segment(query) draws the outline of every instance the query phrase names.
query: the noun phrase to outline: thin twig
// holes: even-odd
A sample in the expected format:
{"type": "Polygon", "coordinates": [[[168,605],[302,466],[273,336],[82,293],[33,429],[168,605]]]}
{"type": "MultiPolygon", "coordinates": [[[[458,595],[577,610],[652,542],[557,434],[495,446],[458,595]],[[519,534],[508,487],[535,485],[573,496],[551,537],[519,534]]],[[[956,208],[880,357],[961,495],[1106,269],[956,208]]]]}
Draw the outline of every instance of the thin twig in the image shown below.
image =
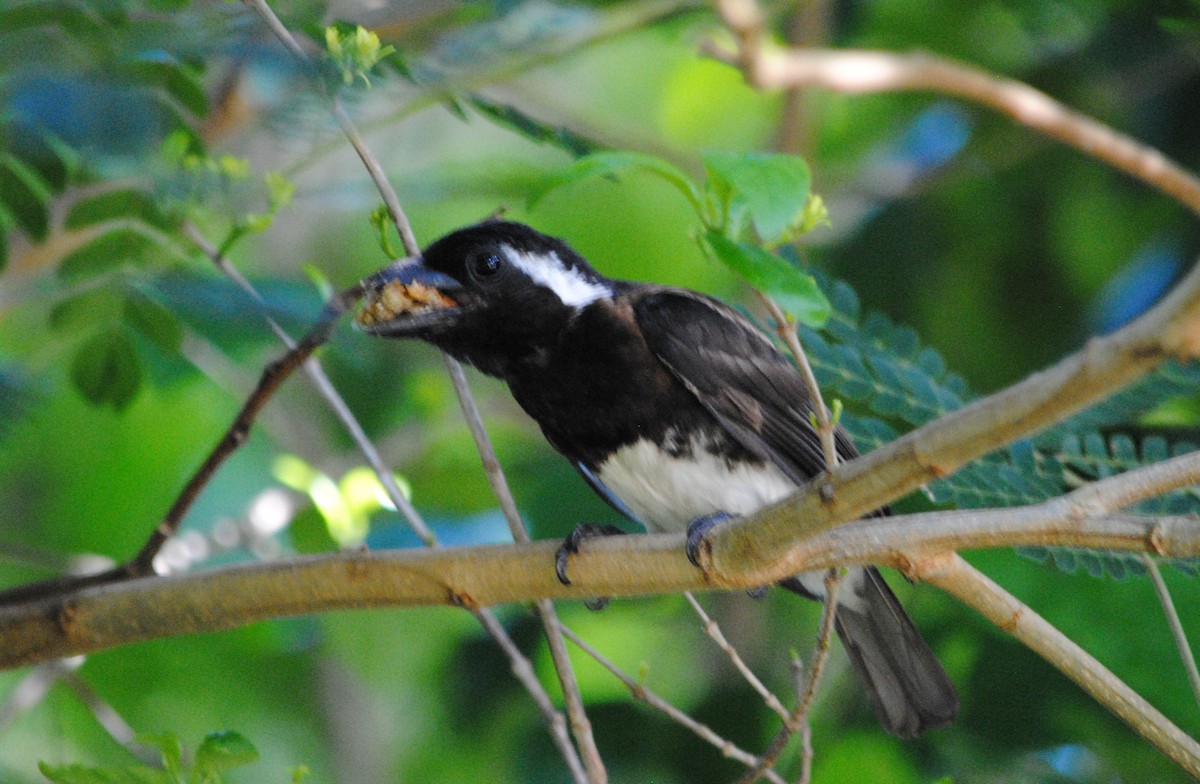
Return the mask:
{"type": "MultiPolygon", "coordinates": [[[[346,404],[329,380],[318,360],[311,358],[304,365],[307,375],[369,461],[390,499],[427,547],[438,547],[437,539],[420,514],[396,484],[394,477],[346,404]]],[[[587,777],[571,743],[563,716],[555,707],[538,679],[528,659],[516,646],[504,628],[487,609],[480,608],[471,612],[510,659],[511,670],[529,693],[548,726],[552,739],[559,748],[576,782],[587,782],[587,777]]],[[[188,222],[183,229],[218,268],[247,293],[261,308],[261,314],[277,337],[290,349],[295,342],[270,315],[259,292],[215,246],[207,240],[195,225],[188,222]]]]}
{"type": "Polygon", "coordinates": [[[283,383],[317,348],[328,340],[339,316],[361,296],[361,286],[355,285],[333,296],[307,334],[280,358],[266,366],[257,385],[225,433],[201,465],[193,474],[138,553],[126,563],[96,574],[53,578],[0,592],[0,606],[29,601],[44,597],[155,574],[154,560],[168,538],[175,533],[202,490],[206,487],[220,467],[247,439],[250,429],[261,410],[283,383]]]}
{"type": "Polygon", "coordinates": [[[684,597],[701,620],[703,630],[726,655],[744,679],[760,696],[769,709],[773,711],[785,721],[789,719],[789,711],[780,701],[761,681],[748,666],[737,651],[724,636],[719,624],[708,615],[690,591],[684,593],[684,597]]]}
{"type": "Polygon", "coordinates": [[[272,32],[284,45],[308,73],[313,84],[329,100],[332,115],[358,155],[377,189],[383,198],[407,254],[414,256],[419,254],[420,248],[395,190],[388,180],[380,163],[366,144],[360,133],[346,111],[339,97],[330,91],[317,72],[311,59],[299,42],[277,16],[266,0],[242,0],[262,18],[272,32]]]}
{"type": "MultiPolygon", "coordinates": [[[[759,763],[740,779],[737,784],[753,784],[761,775],[762,771],[774,765],[797,730],[803,735],[810,735],[809,715],[820,679],[831,648],[832,635],[835,625],[837,605],[836,597],[841,578],[840,570],[830,569],[825,580],[826,592],[819,631],[803,688],[796,705],[759,759],[759,763]]],[[[812,747],[810,741],[802,744],[801,771],[801,780],[806,782],[811,773],[812,747]]]]}
{"type": "MultiPolygon", "coordinates": [[[[683,726],[720,751],[722,755],[748,766],[756,766],[760,759],[739,747],[731,741],[720,736],[710,728],[674,706],[660,696],[631,677],[570,629],[564,626],[560,626],[563,635],[625,684],[634,698],[667,715],[670,719],[683,726]]],[[[767,778],[775,784],[783,784],[783,779],[772,770],[766,769],[760,775],[767,778]]]]}
{"type": "Polygon", "coordinates": [[[765,294],[755,290],[776,324],[777,334],[782,338],[795,359],[809,394],[817,424],[816,428],[823,450],[827,470],[832,470],[838,463],[834,426],[824,402],[820,388],[798,336],[795,324],[772,298],[765,294]]]}
{"type": "Polygon", "coordinates": [[[1175,605],[1155,559],[1148,554],[1142,553],[1141,558],[1149,573],[1158,599],[1163,608],[1166,619],[1187,675],[1195,699],[1200,706],[1200,672],[1197,668],[1196,661],[1175,605]]]}
{"type": "Polygon", "coordinates": [[[924,563],[920,577],[946,591],[980,612],[997,627],[1007,632],[1057,668],[1136,731],[1194,778],[1200,779],[1200,745],[1094,658],[1028,607],[954,553],[949,553],[924,563]]]}
{"type": "MultiPolygon", "coordinates": [[[[437,546],[436,536],[425,522],[422,516],[399,487],[392,472],[324,371],[318,359],[310,358],[304,363],[303,368],[310,381],[368,461],[390,500],[425,546],[437,546]]],[[[220,251],[214,246],[191,221],[185,221],[183,231],[218,268],[260,306],[260,314],[277,338],[289,349],[294,348],[294,340],[271,316],[260,293],[220,251]]]]}
{"type": "Polygon", "coordinates": [[[494,615],[484,608],[471,611],[509,658],[511,671],[528,692],[542,716],[547,721],[551,737],[568,767],[572,780],[578,784],[587,784],[589,777],[571,740],[571,734],[561,711],[557,709],[547,694],[527,656],[516,646],[511,637],[494,615]]]}
{"type": "MultiPolygon", "coordinates": [[[[592,732],[574,670],[561,635],[561,628],[552,601],[539,599],[534,605],[544,628],[552,658],[562,689],[572,729],[591,782],[597,784],[607,781],[607,774],[592,732]]],[[[470,391],[462,365],[448,355],[443,354],[445,365],[459,399],[463,414],[473,438],[487,478],[509,525],[514,541],[528,543],[530,538],[522,520],[491,441],[487,434],[480,412],[470,391]]]]}
{"type": "MultiPolygon", "coordinates": [[[[587,718],[581,694],[562,640],[558,635],[555,612],[551,601],[539,601],[536,606],[545,630],[567,706],[572,729],[591,784],[605,784],[607,776],[587,718]]],[[[458,362],[443,352],[444,360],[485,468],[489,481],[517,541],[529,541],[482,422],[478,409],[458,362]]],[[[325,84],[314,71],[313,81],[330,98],[332,114],[359,157],[383,199],[406,252],[411,256],[419,256],[420,248],[395,190],[387,178],[379,161],[367,144],[337,95],[329,93],[325,84]]],[[[296,39],[275,14],[266,0],[246,0],[259,14],[295,57],[311,69],[311,62],[296,39]]],[[[573,776],[578,766],[571,765],[573,776]]]]}

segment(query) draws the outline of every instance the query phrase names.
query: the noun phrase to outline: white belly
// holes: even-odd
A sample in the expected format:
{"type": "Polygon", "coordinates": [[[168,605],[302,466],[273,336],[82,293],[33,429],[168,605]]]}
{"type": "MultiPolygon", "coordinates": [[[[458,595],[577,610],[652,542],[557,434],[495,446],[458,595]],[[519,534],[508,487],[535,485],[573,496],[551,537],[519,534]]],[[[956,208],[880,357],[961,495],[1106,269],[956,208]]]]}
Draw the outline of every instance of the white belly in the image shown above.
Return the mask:
{"type": "Polygon", "coordinates": [[[702,445],[693,445],[692,454],[685,457],[667,457],[650,441],[640,440],[617,451],[598,467],[596,477],[615,496],[651,531],[661,532],[682,531],[696,518],[720,512],[745,516],[792,493],[797,488],[783,472],[770,463],[754,466],[740,465],[731,468],[724,459],[705,450],[702,445]]]}
{"type": "MultiPolygon", "coordinates": [[[[693,444],[692,455],[685,457],[667,457],[652,442],[641,440],[617,451],[598,467],[596,476],[609,492],[620,500],[650,532],[683,532],[695,518],[722,512],[743,517],[794,492],[797,486],[773,464],[728,466],[723,459],[706,451],[701,444],[693,444]]],[[[838,595],[838,605],[865,611],[860,590],[864,575],[862,568],[846,569],[838,595]]],[[[824,572],[808,572],[794,576],[817,598],[825,595],[824,572]]]]}

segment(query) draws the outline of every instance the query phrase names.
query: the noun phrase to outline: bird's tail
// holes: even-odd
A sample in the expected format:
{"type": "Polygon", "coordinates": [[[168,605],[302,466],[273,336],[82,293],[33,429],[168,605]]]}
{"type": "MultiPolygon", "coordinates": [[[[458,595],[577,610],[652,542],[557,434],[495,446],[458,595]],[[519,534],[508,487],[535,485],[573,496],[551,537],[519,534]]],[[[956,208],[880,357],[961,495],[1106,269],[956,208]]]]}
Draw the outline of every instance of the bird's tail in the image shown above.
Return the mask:
{"type": "MultiPolygon", "coordinates": [[[[914,738],[928,729],[948,725],[956,715],[959,704],[957,692],[944,669],[876,569],[865,568],[861,580],[847,580],[842,590],[854,591],[855,596],[839,596],[836,620],[836,627],[857,677],[863,685],[875,713],[884,728],[900,738],[914,738]]],[[[785,588],[811,596],[796,579],[781,582],[785,588]]]]}

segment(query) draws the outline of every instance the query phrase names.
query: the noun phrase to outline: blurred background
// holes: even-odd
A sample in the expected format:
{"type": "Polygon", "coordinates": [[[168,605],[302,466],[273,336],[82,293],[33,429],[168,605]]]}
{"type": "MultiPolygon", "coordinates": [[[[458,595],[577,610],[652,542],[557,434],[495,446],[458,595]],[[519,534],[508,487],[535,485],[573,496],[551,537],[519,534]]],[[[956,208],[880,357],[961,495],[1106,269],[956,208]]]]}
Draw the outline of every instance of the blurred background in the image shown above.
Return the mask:
{"type": "MultiPolygon", "coordinates": [[[[733,69],[698,55],[700,41],[725,38],[710,8],[687,0],[304,2],[275,5],[288,27],[317,41],[333,19],[366,25],[398,53],[341,94],[398,191],[421,243],[498,211],[568,240],[607,275],[689,286],[735,302],[750,302],[746,288],[696,247],[694,217],[676,190],[647,174],[576,182],[529,203],[584,148],[653,152],[698,177],[703,150],[784,150],[806,156],[833,224],[806,237],[800,256],[824,280],[848,283],[863,319],[903,326],[963,399],[1012,383],[1143,311],[1194,261],[1200,248],[1196,217],[1160,194],[988,111],[932,95],[756,94],[733,69]]],[[[226,426],[278,347],[254,303],[220,275],[179,230],[184,215],[262,290],[272,314],[297,335],[319,312],[323,286],[344,287],[388,262],[368,218],[380,199],[303,72],[246,6],[206,0],[0,0],[0,506],[0,577],[6,585],[133,554],[226,426]]],[[[129,734],[173,732],[192,747],[210,730],[236,729],[257,745],[263,759],[230,781],[285,781],[303,763],[314,781],[568,781],[536,711],[490,638],[461,610],[341,612],[251,626],[229,633],[154,641],[46,669],[0,672],[0,781],[38,782],[37,762],[126,765],[129,734]]],[[[769,8],[777,37],[805,45],[931,52],[1023,81],[1199,170],[1200,6],[1193,2],[814,0],[769,8]]],[[[888,576],[961,690],[963,713],[952,727],[906,743],[882,733],[836,649],[814,714],[815,782],[1176,782],[1186,776],[1044,662],[943,594],[888,576]]],[[[359,453],[300,376],[270,403],[247,445],[219,473],[162,559],[167,570],[351,546],[415,546],[396,514],[379,505],[359,453]]],[[[345,325],[320,355],[338,388],[446,545],[501,541],[508,537],[437,355],[426,347],[366,339],[345,325]]],[[[969,559],[1072,637],[1195,736],[1200,716],[1148,580],[1061,556],[1049,563],[998,550],[969,559]]],[[[738,745],[761,750],[778,724],[702,630],[680,596],[615,602],[602,614],[562,603],[563,619],[624,669],[738,745]]],[[[720,782],[740,774],[719,752],[639,703],[585,655],[575,658],[594,728],[614,782],[720,782]]],[[[470,375],[521,509],[537,538],[560,537],[579,521],[621,523],[550,449],[496,381],[470,375]]],[[[810,655],[820,608],[787,595],[701,597],[752,667],[780,694],[791,694],[790,654],[810,655]]],[[[1119,428],[1139,448],[1149,434],[1172,446],[1197,440],[1200,398],[1185,384],[1119,428]]],[[[522,606],[496,610],[557,694],[538,626],[522,606]]],[[[1200,587],[1184,569],[1165,570],[1188,631],[1200,634],[1200,587]]],[[[900,508],[930,508],[921,495],[900,508]]]]}

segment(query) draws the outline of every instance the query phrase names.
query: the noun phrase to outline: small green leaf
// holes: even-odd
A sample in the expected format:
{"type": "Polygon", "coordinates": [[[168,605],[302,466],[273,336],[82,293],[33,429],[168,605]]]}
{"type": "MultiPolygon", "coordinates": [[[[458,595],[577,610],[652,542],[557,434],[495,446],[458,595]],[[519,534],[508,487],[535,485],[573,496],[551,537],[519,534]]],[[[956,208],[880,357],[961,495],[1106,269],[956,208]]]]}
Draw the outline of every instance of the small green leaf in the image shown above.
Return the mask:
{"type": "Polygon", "coordinates": [[[195,769],[206,777],[256,761],[260,755],[254,745],[242,735],[234,731],[224,731],[225,732],[212,733],[205,737],[195,754],[195,769]]]}
{"type": "Polygon", "coordinates": [[[77,764],[53,765],[43,762],[38,764],[41,774],[55,784],[171,784],[172,780],[164,771],[144,766],[93,768],[77,764]]]}
{"type": "Polygon", "coordinates": [[[736,236],[745,220],[749,219],[762,243],[773,245],[790,238],[789,230],[802,223],[811,192],[811,177],[807,163],[800,157],[770,153],[739,153],[711,152],[702,157],[709,180],[709,186],[725,207],[726,233],[736,236]]]}
{"type": "Polygon", "coordinates": [[[118,327],[97,334],[82,344],[77,350],[71,362],[70,377],[74,386],[87,401],[96,406],[110,406],[116,411],[122,411],[134,399],[141,385],[142,370],[135,343],[125,329],[118,327]]]}
{"type": "Polygon", "coordinates": [[[131,227],[123,226],[104,233],[88,242],[62,259],[57,273],[66,280],[80,280],[107,273],[129,262],[139,263],[143,260],[145,251],[155,244],[150,236],[131,227]]]}
{"type": "Polygon", "coordinates": [[[296,187],[294,182],[277,172],[269,172],[263,177],[268,193],[268,202],[273,212],[277,211],[290,203],[294,195],[296,187]]]}
{"type": "Polygon", "coordinates": [[[183,341],[183,330],[178,319],[173,312],[155,300],[139,291],[130,289],[126,294],[123,311],[124,321],[157,346],[171,353],[178,351],[183,341]]]}
{"type": "Polygon", "coordinates": [[[181,741],[174,732],[165,732],[159,734],[145,733],[137,735],[135,739],[137,743],[154,749],[160,752],[163,767],[173,776],[177,777],[182,767],[183,747],[181,741]]]}
{"type": "Polygon", "coordinates": [[[813,278],[778,256],[755,246],[733,241],[716,231],[710,230],[704,236],[705,244],[719,261],[747,280],[751,285],[769,295],[794,319],[809,326],[818,327],[825,323],[831,312],[830,303],[813,278]]]}
{"type": "Polygon", "coordinates": [[[395,53],[395,48],[389,45],[382,45],[378,35],[360,26],[351,27],[345,24],[336,24],[325,28],[325,37],[326,49],[331,61],[340,73],[344,84],[349,85],[357,78],[362,80],[366,86],[370,86],[367,74],[381,61],[395,53]]]}
{"type": "Polygon", "coordinates": [[[121,299],[119,294],[113,287],[99,286],[68,296],[55,304],[49,314],[48,321],[52,329],[68,334],[79,334],[104,326],[112,324],[119,314],[121,307],[121,299]]]}
{"type": "Polygon", "coordinates": [[[154,197],[149,193],[139,188],[113,190],[80,199],[69,210],[65,220],[66,228],[73,229],[106,221],[128,218],[139,220],[155,227],[165,229],[171,227],[171,222],[159,209],[154,197]]]}
{"type": "Polygon", "coordinates": [[[142,52],[124,64],[123,70],[143,84],[157,85],[163,89],[182,106],[197,117],[202,117],[208,114],[208,100],[199,74],[195,68],[181,62],[164,50],[150,50],[142,52]]]}
{"type": "Polygon", "coordinates": [[[701,197],[696,187],[686,174],[673,165],[662,159],[651,155],[634,152],[604,152],[585,156],[549,179],[545,186],[530,198],[531,206],[552,190],[597,176],[615,177],[633,170],[641,170],[658,176],[677,188],[700,215],[702,211],[701,197]]]}
{"type": "Polygon", "coordinates": [[[0,154],[0,206],[9,212],[24,231],[35,241],[44,240],[48,232],[49,222],[49,205],[51,190],[49,186],[36,171],[21,160],[11,155],[0,154]]]}
{"type": "Polygon", "coordinates": [[[393,244],[389,233],[394,225],[392,221],[386,204],[381,203],[368,215],[372,226],[376,231],[377,240],[381,249],[388,259],[397,259],[400,255],[393,244]]]}
{"type": "Polygon", "coordinates": [[[71,3],[52,2],[28,2],[26,3],[13,3],[10,7],[0,8],[0,30],[11,33],[21,29],[42,26],[51,26],[56,29],[62,29],[86,42],[96,36],[102,36],[107,33],[99,18],[85,10],[86,6],[77,6],[71,3]]]}
{"type": "Polygon", "coordinates": [[[473,95],[465,98],[464,102],[495,123],[535,142],[552,145],[577,158],[597,151],[597,144],[586,138],[575,133],[564,127],[547,124],[510,105],[497,103],[478,95],[473,95]]]}

